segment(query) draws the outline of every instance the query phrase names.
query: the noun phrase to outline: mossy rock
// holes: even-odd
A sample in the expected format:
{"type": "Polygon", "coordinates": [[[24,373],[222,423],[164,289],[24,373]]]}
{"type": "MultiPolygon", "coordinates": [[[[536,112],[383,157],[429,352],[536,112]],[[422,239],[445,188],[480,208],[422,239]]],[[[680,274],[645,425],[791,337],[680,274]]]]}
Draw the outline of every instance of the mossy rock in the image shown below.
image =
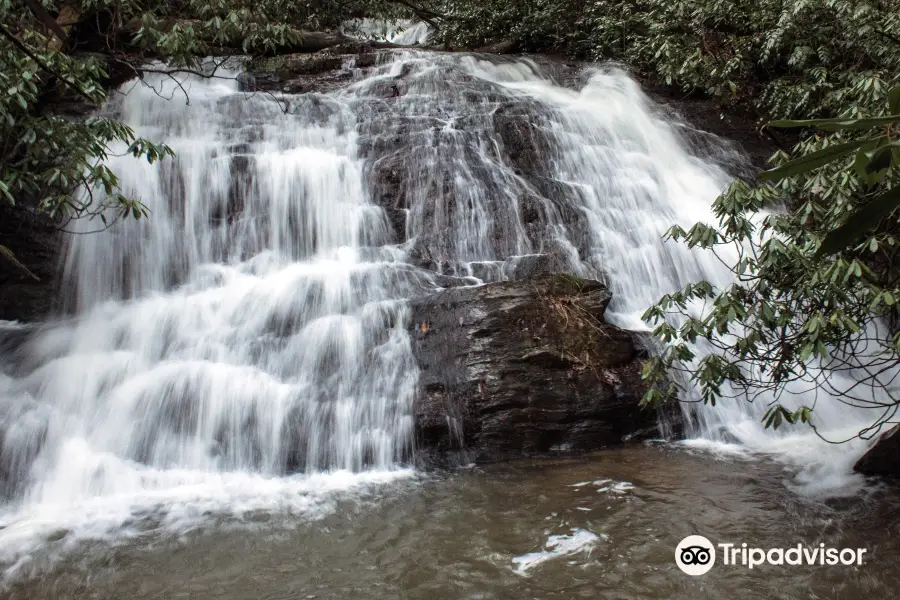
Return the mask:
{"type": "Polygon", "coordinates": [[[340,56],[316,53],[314,54],[294,54],[256,59],[250,64],[250,70],[259,73],[273,74],[282,79],[288,79],[301,75],[314,75],[336,70],[342,67],[344,59],[340,56]]]}
{"type": "Polygon", "coordinates": [[[275,56],[273,57],[261,57],[253,59],[248,65],[248,70],[253,72],[262,73],[274,74],[278,71],[284,68],[285,62],[285,56],[275,56]]]}

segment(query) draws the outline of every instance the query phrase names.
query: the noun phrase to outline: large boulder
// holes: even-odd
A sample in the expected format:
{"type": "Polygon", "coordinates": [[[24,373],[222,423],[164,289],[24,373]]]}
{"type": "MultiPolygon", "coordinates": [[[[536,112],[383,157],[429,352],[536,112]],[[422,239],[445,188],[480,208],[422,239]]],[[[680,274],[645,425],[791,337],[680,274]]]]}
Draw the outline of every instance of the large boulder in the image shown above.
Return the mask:
{"type": "Polygon", "coordinates": [[[415,408],[420,444],[429,458],[450,456],[461,451],[465,460],[487,461],[560,452],[586,451],[660,434],[658,412],[638,406],[644,387],[640,376],[642,349],[637,335],[606,323],[602,318],[612,295],[602,283],[558,274],[542,274],[531,279],[449,289],[412,303],[415,351],[420,367],[420,393],[415,408]]]}
{"type": "Polygon", "coordinates": [[[875,475],[893,477],[900,477],[900,424],[881,435],[877,441],[857,462],[854,467],[854,471],[868,475],[875,475]]]}

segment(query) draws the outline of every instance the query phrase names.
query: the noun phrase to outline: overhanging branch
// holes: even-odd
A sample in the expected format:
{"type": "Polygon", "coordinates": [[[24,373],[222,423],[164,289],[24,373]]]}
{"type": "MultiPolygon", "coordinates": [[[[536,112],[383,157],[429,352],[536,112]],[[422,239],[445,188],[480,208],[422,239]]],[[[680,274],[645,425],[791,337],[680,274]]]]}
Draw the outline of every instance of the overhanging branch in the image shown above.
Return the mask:
{"type": "Polygon", "coordinates": [[[31,51],[21,42],[4,26],[0,23],[0,34],[9,39],[11,43],[38,65],[45,72],[53,76],[93,104],[97,104],[96,100],[86,93],[76,84],[66,78],[50,67],[31,51]]]}

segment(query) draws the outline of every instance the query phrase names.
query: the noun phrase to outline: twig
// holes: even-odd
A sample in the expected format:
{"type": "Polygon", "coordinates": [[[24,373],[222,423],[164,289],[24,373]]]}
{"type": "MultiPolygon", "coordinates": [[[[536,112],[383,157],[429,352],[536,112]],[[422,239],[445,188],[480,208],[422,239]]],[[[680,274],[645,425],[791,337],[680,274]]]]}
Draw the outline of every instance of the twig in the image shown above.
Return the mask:
{"type": "Polygon", "coordinates": [[[4,245],[0,245],[0,256],[4,257],[9,262],[15,267],[36,281],[40,281],[40,278],[35,274],[16,258],[12,251],[4,245]]]}

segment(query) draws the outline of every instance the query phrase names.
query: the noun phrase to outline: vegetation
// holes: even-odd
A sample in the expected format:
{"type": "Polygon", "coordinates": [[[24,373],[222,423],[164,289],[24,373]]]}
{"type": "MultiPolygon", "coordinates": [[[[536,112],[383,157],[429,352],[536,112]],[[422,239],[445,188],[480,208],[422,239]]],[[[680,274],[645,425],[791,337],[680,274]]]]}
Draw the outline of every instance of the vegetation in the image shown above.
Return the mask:
{"type": "Polygon", "coordinates": [[[589,60],[615,60],[625,63],[643,75],[691,91],[701,91],[728,104],[750,109],[766,118],[810,118],[830,116],[840,111],[862,114],[875,107],[886,92],[884,82],[896,76],[897,50],[891,42],[896,42],[900,21],[895,0],[598,0],[590,3],[577,0],[495,0],[489,3],[472,0],[447,0],[447,19],[441,35],[448,44],[473,47],[508,38],[524,50],[559,51],[589,60]]]}
{"type": "Polygon", "coordinates": [[[738,260],[730,259],[737,283],[722,291],[705,282],[695,282],[661,300],[644,315],[657,323],[654,334],[667,344],[663,353],[646,364],[645,377],[657,384],[645,397],[646,402],[658,402],[678,391],[678,381],[698,385],[703,402],[714,403],[723,396],[738,395],[752,401],[760,396],[771,404],[763,419],[768,427],[778,427],[783,421],[811,423],[814,406],[805,404],[788,409],[780,404],[781,395],[821,390],[847,404],[876,409],[871,425],[858,434],[868,437],[896,415],[898,404],[896,381],[900,348],[897,257],[897,221],[891,215],[900,204],[900,135],[900,86],[892,88],[885,116],[774,122],[773,127],[812,127],[832,135],[812,135],[798,145],[798,158],[784,162],[781,154],[775,158],[780,165],[760,175],[762,182],[775,181],[775,185],[735,182],[714,206],[720,226],[698,223],[687,232],[674,226],[669,235],[694,247],[713,249],[732,245],[738,260]],[[673,369],[689,376],[663,386],[673,369]],[[717,351],[708,354],[695,351],[698,340],[717,351]],[[759,217],[784,202],[793,208],[759,217]]]}

